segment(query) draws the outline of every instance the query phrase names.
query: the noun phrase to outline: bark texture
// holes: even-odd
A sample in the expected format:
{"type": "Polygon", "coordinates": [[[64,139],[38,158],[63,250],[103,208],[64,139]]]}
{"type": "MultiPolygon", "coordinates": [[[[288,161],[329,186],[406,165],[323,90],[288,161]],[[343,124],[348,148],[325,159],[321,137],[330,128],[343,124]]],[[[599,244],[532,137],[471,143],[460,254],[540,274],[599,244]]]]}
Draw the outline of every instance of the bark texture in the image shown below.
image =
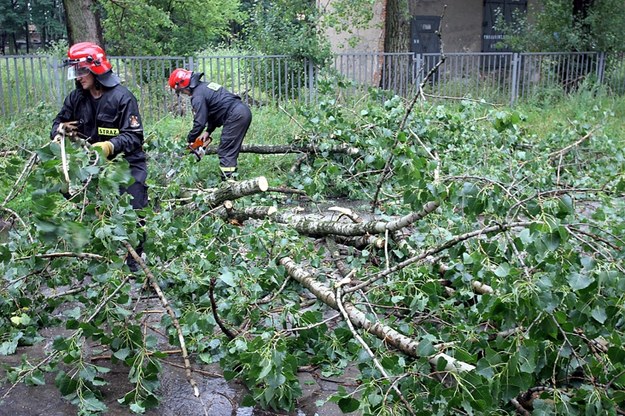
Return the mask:
{"type": "Polygon", "coordinates": [[[268,185],[267,179],[263,176],[249,180],[237,182],[224,182],[215,190],[202,193],[204,202],[213,207],[220,205],[227,201],[241,198],[245,196],[267,191],[268,185]]]}
{"type": "MultiPolygon", "coordinates": [[[[306,146],[290,145],[247,145],[243,144],[240,153],[271,154],[309,153],[318,153],[322,151],[316,146],[310,145],[306,146]]],[[[330,153],[338,153],[354,155],[359,153],[359,149],[354,147],[346,146],[335,146],[328,150],[330,153]]],[[[217,146],[208,146],[205,150],[205,154],[217,154],[217,146]]]]}
{"type": "Polygon", "coordinates": [[[384,44],[385,52],[410,52],[410,16],[408,4],[408,0],[387,0],[386,5],[385,40],[384,44]]]}
{"type": "Polygon", "coordinates": [[[103,47],[105,46],[100,23],[101,18],[99,6],[96,0],[63,0],[67,27],[68,39],[70,45],[80,42],[86,41],[93,42],[103,47]]]}
{"type": "Polygon", "coordinates": [[[408,226],[421,219],[433,211],[439,206],[439,202],[428,202],[421,211],[412,213],[393,221],[365,221],[358,223],[341,223],[333,221],[324,220],[309,216],[284,212],[282,213],[278,212],[271,216],[275,221],[288,224],[302,234],[314,236],[337,235],[350,237],[371,234],[380,234],[389,231],[394,231],[408,226]]]}

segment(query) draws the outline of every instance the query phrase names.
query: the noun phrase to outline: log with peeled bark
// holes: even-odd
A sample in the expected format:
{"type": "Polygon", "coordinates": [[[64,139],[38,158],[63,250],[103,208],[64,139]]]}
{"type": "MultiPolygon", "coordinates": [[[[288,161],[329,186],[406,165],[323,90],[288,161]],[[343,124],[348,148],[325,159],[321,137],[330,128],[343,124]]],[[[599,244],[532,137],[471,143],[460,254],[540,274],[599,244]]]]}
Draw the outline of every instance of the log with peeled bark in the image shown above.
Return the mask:
{"type": "MultiPolygon", "coordinates": [[[[328,149],[321,149],[316,146],[310,145],[249,145],[243,144],[240,153],[271,154],[279,154],[302,153],[311,154],[325,152],[346,154],[351,155],[356,155],[361,151],[357,148],[345,145],[339,145],[331,147],[328,149]]],[[[205,154],[217,154],[217,146],[209,146],[205,148],[205,154]]]]}
{"type": "MultiPolygon", "coordinates": [[[[410,338],[388,326],[378,322],[373,322],[367,318],[366,314],[350,303],[344,303],[343,306],[350,320],[354,326],[361,328],[374,335],[388,344],[412,357],[419,357],[418,351],[419,341],[410,338]]],[[[284,266],[288,274],[311,292],[316,298],[332,308],[338,311],[338,305],[336,301],[334,292],[329,288],[315,279],[312,275],[299,266],[290,257],[284,257],[279,260],[280,264],[284,266]]],[[[444,359],[446,362],[445,370],[451,372],[462,372],[474,370],[475,366],[458,360],[444,353],[438,353],[427,358],[434,366],[439,359],[444,359]]]]}

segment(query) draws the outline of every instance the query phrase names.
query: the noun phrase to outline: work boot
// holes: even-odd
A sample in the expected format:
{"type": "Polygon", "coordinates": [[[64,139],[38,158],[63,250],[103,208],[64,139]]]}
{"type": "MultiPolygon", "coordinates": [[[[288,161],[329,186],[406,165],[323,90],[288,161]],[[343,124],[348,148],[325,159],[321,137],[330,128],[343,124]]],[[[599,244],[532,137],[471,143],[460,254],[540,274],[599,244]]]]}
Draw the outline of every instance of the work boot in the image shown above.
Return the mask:
{"type": "Polygon", "coordinates": [[[220,173],[221,181],[224,182],[234,182],[236,176],[237,168],[236,166],[234,167],[220,167],[220,173]]]}

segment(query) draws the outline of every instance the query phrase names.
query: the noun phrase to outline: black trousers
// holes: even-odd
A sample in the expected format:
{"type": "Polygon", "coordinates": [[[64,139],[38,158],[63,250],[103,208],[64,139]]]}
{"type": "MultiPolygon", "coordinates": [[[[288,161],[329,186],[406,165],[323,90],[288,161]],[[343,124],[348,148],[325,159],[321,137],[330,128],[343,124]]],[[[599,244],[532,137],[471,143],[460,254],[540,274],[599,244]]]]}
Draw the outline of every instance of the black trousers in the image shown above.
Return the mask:
{"type": "Polygon", "coordinates": [[[248,106],[239,100],[229,111],[224,122],[221,134],[220,143],[217,150],[222,176],[228,177],[237,169],[237,162],[244,138],[248,130],[252,120],[252,113],[248,106]]]}

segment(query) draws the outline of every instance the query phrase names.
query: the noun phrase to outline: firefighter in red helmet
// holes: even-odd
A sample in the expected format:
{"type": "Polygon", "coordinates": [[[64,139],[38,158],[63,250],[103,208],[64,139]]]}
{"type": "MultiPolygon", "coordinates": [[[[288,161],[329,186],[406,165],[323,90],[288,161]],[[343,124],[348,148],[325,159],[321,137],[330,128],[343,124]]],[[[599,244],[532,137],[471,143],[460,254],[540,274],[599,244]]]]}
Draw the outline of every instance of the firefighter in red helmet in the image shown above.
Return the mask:
{"type": "MultiPolygon", "coordinates": [[[[133,197],[131,203],[134,209],[144,208],[149,203],[146,183],[147,175],[146,155],[143,149],[144,136],[142,123],[136,98],[125,86],[121,85],[119,77],[112,71],[112,66],[102,48],[96,44],[89,42],[80,42],[69,47],[68,58],[63,62],[67,68],[68,79],[75,79],[76,88],[65,97],[62,107],[54,120],[50,136],[52,138],[59,134],[72,134],[77,132],[88,139],[92,146],[99,148],[107,158],[112,159],[121,154],[129,164],[131,174],[135,180],[130,186],[120,189],[121,193],[128,193],[133,197]]],[[[132,271],[137,269],[136,261],[129,256],[127,262],[132,271]]],[[[136,250],[141,254],[142,244],[136,250]]]]}
{"type": "Polygon", "coordinates": [[[252,121],[252,115],[248,106],[242,102],[240,97],[214,82],[206,82],[200,81],[204,74],[190,71],[182,68],[176,68],[170,75],[168,82],[170,87],[178,93],[182,93],[190,96],[194,115],[193,127],[188,134],[187,141],[192,144],[199,138],[205,143],[210,141],[210,134],[217,128],[223,126],[220,138],[220,143],[217,150],[220,166],[221,180],[233,179],[237,169],[237,162],[244,138],[252,121]]]}

